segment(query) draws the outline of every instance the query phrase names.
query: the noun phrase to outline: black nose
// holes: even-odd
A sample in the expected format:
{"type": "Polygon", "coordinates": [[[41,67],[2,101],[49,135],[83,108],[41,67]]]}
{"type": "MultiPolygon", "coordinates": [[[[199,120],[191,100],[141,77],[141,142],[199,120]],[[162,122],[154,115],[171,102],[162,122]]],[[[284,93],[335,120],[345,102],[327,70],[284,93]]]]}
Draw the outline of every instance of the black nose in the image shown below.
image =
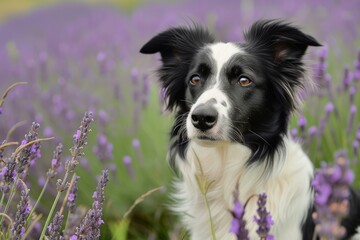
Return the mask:
{"type": "Polygon", "coordinates": [[[216,123],[218,118],[218,113],[216,109],[214,107],[206,105],[198,105],[200,106],[196,107],[192,113],[191,117],[192,123],[196,128],[202,131],[205,131],[212,128],[216,123]]]}

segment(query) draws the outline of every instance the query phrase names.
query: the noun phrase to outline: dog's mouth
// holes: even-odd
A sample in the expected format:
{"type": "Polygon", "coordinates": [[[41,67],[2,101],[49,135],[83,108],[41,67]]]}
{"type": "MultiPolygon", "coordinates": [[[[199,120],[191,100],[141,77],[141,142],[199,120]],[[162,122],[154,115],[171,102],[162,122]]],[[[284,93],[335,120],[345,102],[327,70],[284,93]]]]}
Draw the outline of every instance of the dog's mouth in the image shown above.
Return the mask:
{"type": "Polygon", "coordinates": [[[199,140],[212,141],[217,141],[220,140],[216,138],[211,136],[199,136],[198,138],[199,140]]]}

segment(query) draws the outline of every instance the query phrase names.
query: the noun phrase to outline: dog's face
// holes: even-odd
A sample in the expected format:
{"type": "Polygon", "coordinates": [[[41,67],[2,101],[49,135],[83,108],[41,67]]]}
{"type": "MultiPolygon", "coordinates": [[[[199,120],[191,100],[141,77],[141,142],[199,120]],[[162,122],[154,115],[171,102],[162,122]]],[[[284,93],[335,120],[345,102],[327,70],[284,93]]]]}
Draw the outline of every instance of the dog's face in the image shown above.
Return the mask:
{"type": "Polygon", "coordinates": [[[282,142],[282,135],[286,133],[289,115],[296,105],[296,90],[303,85],[303,77],[304,71],[302,58],[308,46],[316,46],[320,45],[314,38],[287,24],[274,21],[260,21],[255,23],[245,35],[245,43],[229,43],[215,42],[214,38],[205,30],[198,27],[192,28],[172,28],[156,36],[143,46],[141,53],[161,53],[163,65],[158,71],[160,79],[166,91],[169,109],[177,108],[177,117],[173,132],[183,143],[189,140],[238,142],[247,146],[252,150],[252,161],[271,156],[282,142]]]}
{"type": "Polygon", "coordinates": [[[190,110],[186,122],[187,135],[189,139],[201,139],[213,141],[219,140],[244,142],[243,135],[246,131],[251,131],[251,124],[263,117],[263,113],[265,110],[267,96],[266,91],[266,83],[258,60],[253,56],[245,51],[239,44],[229,43],[213,43],[205,46],[196,53],[190,66],[190,70],[186,78],[186,89],[185,100],[190,110]]]}

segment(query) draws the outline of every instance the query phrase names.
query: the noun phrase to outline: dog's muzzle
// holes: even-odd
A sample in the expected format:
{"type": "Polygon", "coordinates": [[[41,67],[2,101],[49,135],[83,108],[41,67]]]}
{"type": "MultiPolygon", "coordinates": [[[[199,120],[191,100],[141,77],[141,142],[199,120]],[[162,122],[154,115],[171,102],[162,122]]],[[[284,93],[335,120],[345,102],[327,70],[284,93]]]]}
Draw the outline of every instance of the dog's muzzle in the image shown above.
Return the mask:
{"type": "Polygon", "coordinates": [[[207,104],[201,104],[194,109],[191,115],[191,121],[194,127],[204,132],[210,129],[217,123],[218,117],[218,112],[213,105],[207,104]]]}

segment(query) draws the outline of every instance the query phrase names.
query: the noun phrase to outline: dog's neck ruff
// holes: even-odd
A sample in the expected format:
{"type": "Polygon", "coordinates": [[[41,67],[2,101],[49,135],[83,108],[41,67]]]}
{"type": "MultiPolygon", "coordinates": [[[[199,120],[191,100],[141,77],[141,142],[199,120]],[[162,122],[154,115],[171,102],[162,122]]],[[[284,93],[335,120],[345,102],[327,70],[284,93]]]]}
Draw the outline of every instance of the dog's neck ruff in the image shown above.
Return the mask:
{"type": "Polygon", "coordinates": [[[206,196],[216,232],[217,239],[235,239],[235,235],[228,233],[232,217],[230,211],[233,207],[233,193],[238,183],[240,201],[247,204],[245,212],[245,217],[250,234],[250,239],[256,239],[256,225],[253,220],[257,207],[257,194],[266,192],[268,196],[267,210],[271,213],[275,223],[271,231],[277,239],[301,239],[301,225],[306,216],[306,210],[311,206],[312,196],[310,188],[310,182],[313,172],[312,164],[299,145],[291,140],[284,138],[286,150],[274,156],[276,160],[270,172],[265,163],[249,165],[245,164],[251,153],[250,149],[238,143],[220,142],[191,141],[186,152],[186,159],[177,159],[177,166],[182,178],[175,183],[176,191],[173,196],[177,204],[172,208],[182,216],[182,220],[190,231],[191,239],[211,239],[210,220],[206,206],[202,188],[210,185],[206,196]]]}

